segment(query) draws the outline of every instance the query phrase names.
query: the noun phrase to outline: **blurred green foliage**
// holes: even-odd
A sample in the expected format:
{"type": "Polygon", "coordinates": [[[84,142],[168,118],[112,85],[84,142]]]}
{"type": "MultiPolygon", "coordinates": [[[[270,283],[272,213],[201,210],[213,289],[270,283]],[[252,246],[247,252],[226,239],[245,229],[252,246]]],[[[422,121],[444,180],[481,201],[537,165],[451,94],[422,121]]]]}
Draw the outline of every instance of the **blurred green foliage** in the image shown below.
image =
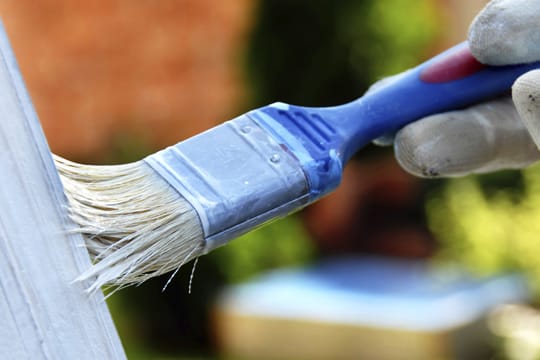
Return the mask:
{"type": "Polygon", "coordinates": [[[434,39],[439,31],[438,24],[439,17],[431,0],[395,0],[391,2],[371,0],[312,1],[308,0],[294,1],[278,0],[261,2],[258,8],[258,21],[252,33],[246,57],[247,75],[252,93],[252,105],[263,105],[276,101],[283,101],[295,104],[319,106],[340,104],[358,97],[375,81],[382,77],[395,74],[417,64],[426,54],[426,48],[434,39]]]}
{"type": "Polygon", "coordinates": [[[240,282],[247,279],[254,274],[260,273],[264,269],[268,269],[294,265],[303,265],[313,258],[315,251],[309,237],[297,216],[292,215],[246,234],[223,247],[213,252],[210,256],[216,261],[219,268],[224,275],[227,282],[232,283],[240,282]]]}
{"type": "Polygon", "coordinates": [[[427,204],[428,220],[431,228],[442,244],[438,260],[464,263],[473,271],[479,274],[491,274],[507,271],[522,271],[529,276],[538,301],[540,294],[540,262],[537,257],[540,252],[540,242],[538,238],[540,231],[540,166],[537,165],[522,171],[510,171],[481,176],[450,180],[443,187],[433,194],[427,204]]]}
{"type": "Polygon", "coordinates": [[[109,148],[111,149],[108,155],[105,159],[106,163],[113,164],[123,164],[140,160],[152,153],[152,149],[153,147],[148,139],[142,132],[128,131],[129,132],[124,131],[116,133],[109,139],[109,148]]]}

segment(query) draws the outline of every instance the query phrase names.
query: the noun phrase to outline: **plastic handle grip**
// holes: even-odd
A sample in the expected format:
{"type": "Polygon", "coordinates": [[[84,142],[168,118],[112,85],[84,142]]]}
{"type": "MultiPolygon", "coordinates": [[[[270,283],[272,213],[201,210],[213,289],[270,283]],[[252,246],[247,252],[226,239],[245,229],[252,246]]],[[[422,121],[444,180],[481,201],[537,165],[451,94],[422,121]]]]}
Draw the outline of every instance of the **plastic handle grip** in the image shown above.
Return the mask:
{"type": "Polygon", "coordinates": [[[466,43],[462,43],[404,74],[399,78],[348,104],[327,109],[319,108],[324,117],[343,135],[343,159],[346,160],[361,147],[372,140],[386,133],[392,133],[409,123],[429,115],[457,109],[499,96],[509,91],[514,81],[521,75],[540,66],[540,62],[507,66],[484,66],[473,60],[466,43]]]}
{"type": "Polygon", "coordinates": [[[463,44],[444,54],[445,55],[435,59],[427,64],[421,69],[420,78],[424,83],[444,83],[465,78],[487,67],[474,58],[466,44],[463,44]]]}
{"type": "MultiPolygon", "coordinates": [[[[307,151],[313,160],[314,177],[325,177],[325,169],[335,168],[337,157],[341,166],[359,149],[374,139],[384,134],[393,133],[409,123],[429,115],[461,108],[478,102],[496,97],[508,91],[519,76],[529,71],[540,67],[540,62],[517,65],[501,66],[489,66],[478,63],[471,55],[467,43],[464,42],[391,80],[360,98],[347,104],[333,107],[313,108],[282,104],[275,104],[257,110],[267,115],[286,130],[280,132],[290,134],[301,142],[301,151],[307,151]]],[[[328,180],[331,184],[319,191],[323,193],[340,181],[336,176],[336,180],[328,180]]],[[[269,130],[275,132],[276,126],[266,124],[269,130]]],[[[324,184],[326,180],[317,180],[313,182],[324,184]]]]}

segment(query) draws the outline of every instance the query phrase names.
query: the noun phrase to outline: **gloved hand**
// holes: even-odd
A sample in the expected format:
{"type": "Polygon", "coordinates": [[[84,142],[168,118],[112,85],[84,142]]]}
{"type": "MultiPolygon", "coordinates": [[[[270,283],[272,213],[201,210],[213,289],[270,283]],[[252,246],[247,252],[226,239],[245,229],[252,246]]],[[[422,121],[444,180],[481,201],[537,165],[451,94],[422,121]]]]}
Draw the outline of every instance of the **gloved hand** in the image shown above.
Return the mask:
{"type": "MultiPolygon", "coordinates": [[[[424,177],[447,177],[489,172],[502,169],[523,168],[540,159],[540,70],[535,70],[524,75],[515,82],[512,89],[512,97],[503,98],[473,106],[467,109],[434,115],[419,120],[401,129],[394,138],[395,157],[403,168],[414,175],[424,177]]],[[[492,65],[502,65],[529,62],[540,60],[540,0],[493,0],[479,13],[471,25],[468,36],[471,52],[480,62],[492,65]]]]}

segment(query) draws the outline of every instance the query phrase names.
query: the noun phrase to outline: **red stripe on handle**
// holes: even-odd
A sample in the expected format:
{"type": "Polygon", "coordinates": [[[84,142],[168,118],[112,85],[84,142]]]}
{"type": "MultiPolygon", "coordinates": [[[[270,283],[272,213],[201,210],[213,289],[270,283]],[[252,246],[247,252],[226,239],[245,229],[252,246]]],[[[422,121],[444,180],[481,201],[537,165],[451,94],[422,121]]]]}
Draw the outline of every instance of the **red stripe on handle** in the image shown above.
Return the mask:
{"type": "Polygon", "coordinates": [[[421,80],[428,83],[442,83],[460,79],[479,71],[485,67],[472,56],[468,47],[463,47],[457,51],[431,64],[421,72],[420,77],[421,80]]]}

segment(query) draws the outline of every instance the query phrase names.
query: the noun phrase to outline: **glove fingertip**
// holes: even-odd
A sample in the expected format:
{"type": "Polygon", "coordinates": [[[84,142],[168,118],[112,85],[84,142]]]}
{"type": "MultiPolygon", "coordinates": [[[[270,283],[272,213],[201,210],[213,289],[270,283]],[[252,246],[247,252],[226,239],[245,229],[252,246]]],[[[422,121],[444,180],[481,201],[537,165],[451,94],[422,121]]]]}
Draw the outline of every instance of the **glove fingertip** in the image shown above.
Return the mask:
{"type": "MultiPolygon", "coordinates": [[[[491,102],[484,103],[465,109],[446,113],[433,115],[409,124],[397,133],[394,144],[395,156],[401,166],[411,174],[422,177],[451,177],[462,176],[473,173],[483,173],[506,169],[523,168],[540,159],[540,153],[531,139],[528,131],[519,120],[519,116],[509,98],[502,98],[491,102]]],[[[540,92],[538,92],[538,101],[540,105],[540,92]]],[[[540,121],[537,115],[537,126],[540,121]]]]}
{"type": "Polygon", "coordinates": [[[537,42],[540,37],[540,29],[537,25],[540,20],[540,2],[527,0],[493,0],[478,14],[471,24],[468,36],[471,52],[480,62],[492,65],[504,65],[522,63],[534,61],[540,59],[540,47],[537,42]]]}
{"type": "Polygon", "coordinates": [[[423,119],[418,122],[408,125],[399,131],[396,136],[394,142],[394,150],[397,161],[404,170],[417,177],[430,178],[434,178],[440,176],[444,176],[444,166],[441,166],[441,153],[435,150],[433,138],[432,122],[429,117],[428,119],[423,119]],[[440,173],[443,169],[443,174],[440,173]]]}
{"type": "Polygon", "coordinates": [[[520,117],[537,147],[540,149],[540,70],[534,70],[523,75],[517,79],[512,88],[512,98],[520,117]]]}

